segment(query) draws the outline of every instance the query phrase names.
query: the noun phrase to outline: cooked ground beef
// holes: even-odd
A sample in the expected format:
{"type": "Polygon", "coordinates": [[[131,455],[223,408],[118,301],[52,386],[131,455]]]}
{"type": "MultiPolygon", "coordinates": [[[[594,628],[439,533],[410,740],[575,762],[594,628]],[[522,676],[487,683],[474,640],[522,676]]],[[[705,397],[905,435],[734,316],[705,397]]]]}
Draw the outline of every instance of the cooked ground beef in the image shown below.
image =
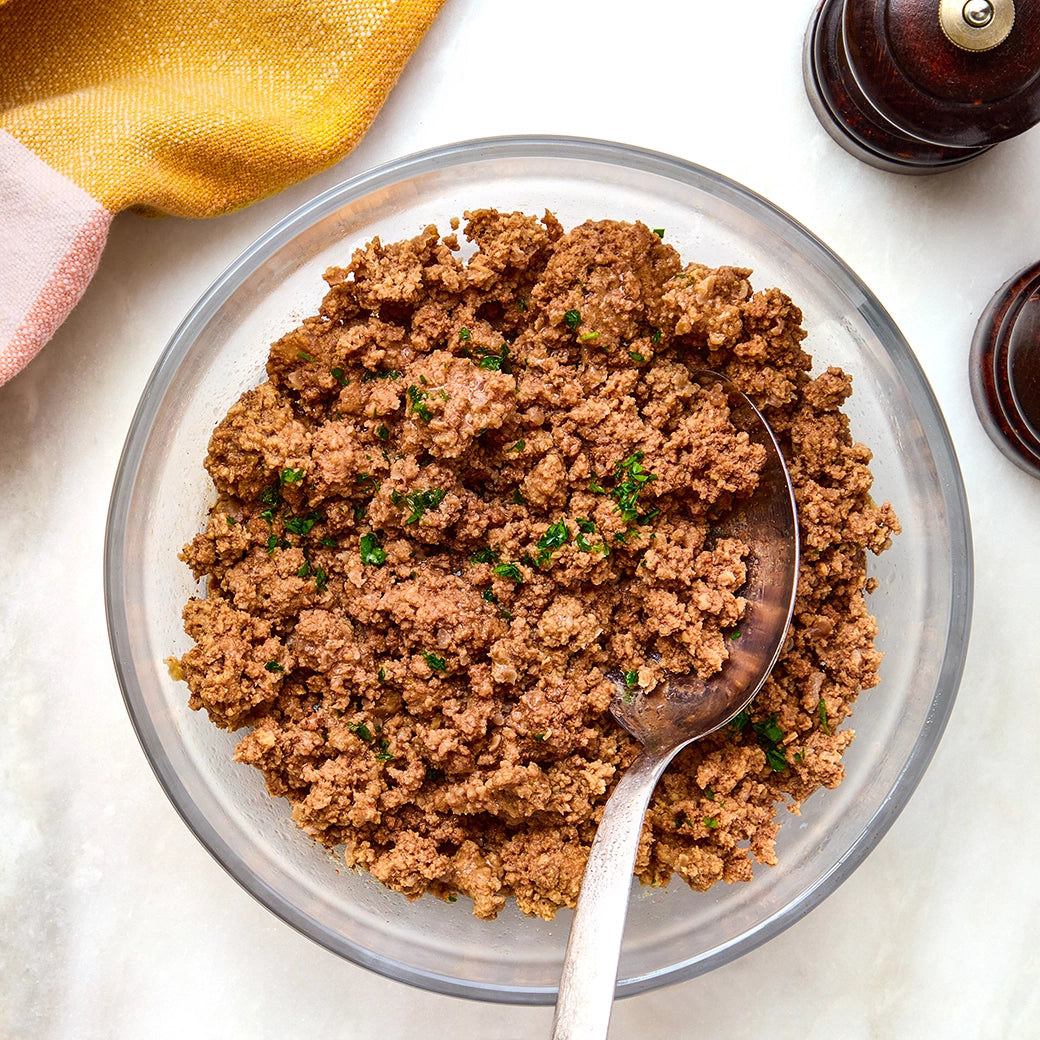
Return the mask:
{"type": "Polygon", "coordinates": [[[763,451],[730,425],[726,393],[691,376],[702,368],[722,373],[755,400],[777,435],[790,467],[800,513],[802,560],[795,617],[781,658],[748,714],[679,754],[659,785],[646,819],[635,873],[644,883],[663,884],[675,873],[696,889],[751,878],[753,861],[773,865],[779,803],[794,811],[814,789],[838,785],[852,730],[841,728],[858,694],[879,678],[864,552],[885,549],[898,525],[891,508],[871,501],[870,451],[852,439],[843,409],[851,379],[833,367],[811,379],[799,309],[780,290],[752,291],[749,270],[686,263],[661,236],[639,223],[589,222],[566,232],[555,218],[483,210],[466,214],[467,259],[454,231],[443,238],[433,226],[407,242],[366,244],[346,268],[329,270],[321,311],[271,346],[266,382],[244,394],[214,431],[205,463],[218,495],[206,525],[182,554],[207,589],[184,608],[185,626],[195,645],[171,666],[216,726],[246,730],[235,757],[262,770],[271,795],[286,798],[301,829],[405,895],[470,896],[476,916],[492,919],[510,896],[527,913],[549,918],[576,900],[588,851],[606,798],[638,748],[609,712],[615,674],[629,685],[651,686],[664,671],[712,674],[722,666],[742,615],[745,545],[726,535],[726,511],[756,486],[763,451]]]}

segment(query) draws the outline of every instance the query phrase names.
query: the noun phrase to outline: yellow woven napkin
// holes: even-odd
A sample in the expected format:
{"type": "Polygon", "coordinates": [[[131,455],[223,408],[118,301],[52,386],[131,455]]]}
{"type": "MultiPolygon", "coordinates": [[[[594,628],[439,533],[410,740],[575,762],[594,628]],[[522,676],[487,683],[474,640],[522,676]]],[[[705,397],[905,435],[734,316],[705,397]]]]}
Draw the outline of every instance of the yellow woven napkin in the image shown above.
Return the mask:
{"type": "Polygon", "coordinates": [[[95,271],[113,214],[123,209],[201,218],[228,212],[279,190],[335,163],[361,139],[444,0],[62,0],[0,0],[0,384],[20,370],[50,337],[78,299],[95,271]]]}

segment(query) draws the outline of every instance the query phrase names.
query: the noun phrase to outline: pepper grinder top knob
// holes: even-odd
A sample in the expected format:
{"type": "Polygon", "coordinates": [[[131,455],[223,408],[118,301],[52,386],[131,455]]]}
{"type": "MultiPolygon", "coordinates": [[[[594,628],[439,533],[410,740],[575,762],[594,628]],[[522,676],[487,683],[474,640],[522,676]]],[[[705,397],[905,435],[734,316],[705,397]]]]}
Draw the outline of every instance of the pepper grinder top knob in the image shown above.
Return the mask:
{"type": "Polygon", "coordinates": [[[1002,44],[1012,30],[1015,19],[1014,0],[941,0],[939,7],[939,23],[944,36],[955,46],[966,51],[980,52],[990,50],[1002,44]]]}

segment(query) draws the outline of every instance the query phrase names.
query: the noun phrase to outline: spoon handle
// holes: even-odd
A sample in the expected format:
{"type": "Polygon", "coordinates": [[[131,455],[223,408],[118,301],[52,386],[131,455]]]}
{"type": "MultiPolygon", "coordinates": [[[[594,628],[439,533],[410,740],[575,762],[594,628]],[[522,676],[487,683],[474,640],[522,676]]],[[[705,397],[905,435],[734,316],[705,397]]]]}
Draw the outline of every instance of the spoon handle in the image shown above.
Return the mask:
{"type": "Polygon", "coordinates": [[[657,782],[675,751],[671,748],[666,753],[643,750],[623,774],[607,802],[589,855],[566,951],[552,1031],[552,1040],[602,1040],[606,1037],[612,1009],[620,951],[639,840],[646,809],[657,782]]]}

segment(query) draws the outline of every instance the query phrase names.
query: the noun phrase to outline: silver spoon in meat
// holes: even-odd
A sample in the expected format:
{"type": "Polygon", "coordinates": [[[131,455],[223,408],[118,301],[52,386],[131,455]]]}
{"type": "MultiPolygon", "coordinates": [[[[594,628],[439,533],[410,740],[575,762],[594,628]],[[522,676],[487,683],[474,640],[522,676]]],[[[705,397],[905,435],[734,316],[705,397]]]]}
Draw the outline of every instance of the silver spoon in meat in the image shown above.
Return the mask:
{"type": "Polygon", "coordinates": [[[691,675],[673,675],[650,691],[618,686],[611,713],[644,745],[609,797],[586,866],[563,967],[552,1033],[553,1040],[602,1040],[607,1034],[636,855],[645,813],[655,786],[672,758],[690,743],[724,726],[745,709],[763,684],[781,652],[793,611],[798,569],[797,512],[789,475],[772,431],[750,400],[725,378],[714,373],[698,373],[702,382],[720,384],[728,395],[732,424],[767,450],[756,491],[747,499],[735,502],[725,522],[727,534],[740,539],[749,547],[746,581],[740,592],[747,604],[739,634],[722,669],[705,681],[691,675]]]}

